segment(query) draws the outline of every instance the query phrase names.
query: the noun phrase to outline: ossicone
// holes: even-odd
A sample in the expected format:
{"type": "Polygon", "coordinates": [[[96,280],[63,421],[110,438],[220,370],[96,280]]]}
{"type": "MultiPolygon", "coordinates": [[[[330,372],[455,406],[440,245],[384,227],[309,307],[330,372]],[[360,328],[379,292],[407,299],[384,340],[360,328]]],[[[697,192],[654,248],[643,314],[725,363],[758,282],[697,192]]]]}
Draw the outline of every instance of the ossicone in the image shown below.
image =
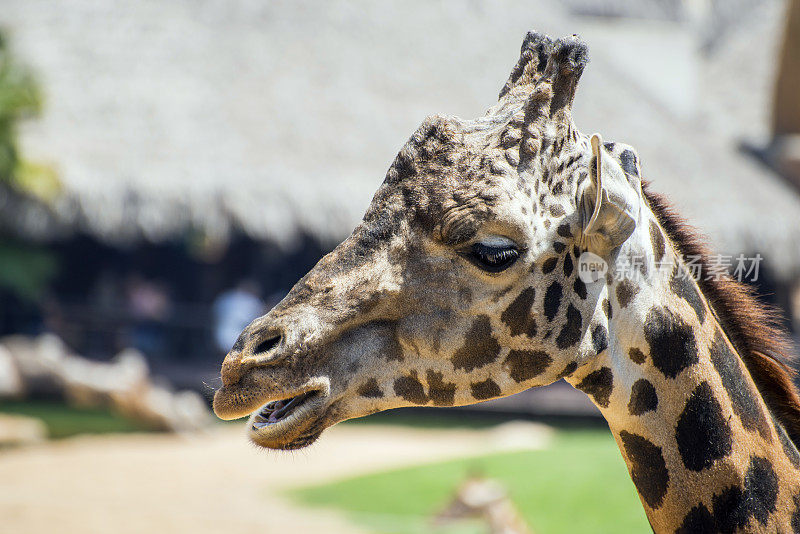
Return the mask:
{"type": "Polygon", "coordinates": [[[549,36],[536,32],[528,32],[523,41],[519,59],[499,95],[501,99],[514,89],[526,86],[531,91],[540,83],[551,83],[553,95],[550,106],[550,115],[561,109],[570,107],[574,98],[580,76],[589,60],[588,47],[578,36],[574,35],[553,41],[549,36]]]}

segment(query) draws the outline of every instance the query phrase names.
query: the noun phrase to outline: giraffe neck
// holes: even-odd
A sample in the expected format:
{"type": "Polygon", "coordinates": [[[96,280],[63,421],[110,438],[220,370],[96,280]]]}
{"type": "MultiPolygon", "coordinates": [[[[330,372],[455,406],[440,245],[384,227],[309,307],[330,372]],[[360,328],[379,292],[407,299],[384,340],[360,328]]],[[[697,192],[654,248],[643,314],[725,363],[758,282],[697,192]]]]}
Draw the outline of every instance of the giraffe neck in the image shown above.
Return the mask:
{"type": "Polygon", "coordinates": [[[796,512],[800,498],[800,456],[778,421],[772,417],[745,366],[691,277],[679,279],[680,267],[666,275],[635,283],[630,280],[613,281],[607,287],[613,311],[609,320],[610,347],[568,380],[577,388],[587,393],[602,412],[617,442],[651,524],[655,532],[731,532],[741,527],[749,531],[782,531],[791,524],[800,530],[800,512],[796,512]]]}
{"type": "Polygon", "coordinates": [[[489,505],[483,510],[483,515],[490,528],[490,534],[530,534],[530,531],[525,521],[519,514],[515,506],[508,498],[504,498],[489,505]]]}

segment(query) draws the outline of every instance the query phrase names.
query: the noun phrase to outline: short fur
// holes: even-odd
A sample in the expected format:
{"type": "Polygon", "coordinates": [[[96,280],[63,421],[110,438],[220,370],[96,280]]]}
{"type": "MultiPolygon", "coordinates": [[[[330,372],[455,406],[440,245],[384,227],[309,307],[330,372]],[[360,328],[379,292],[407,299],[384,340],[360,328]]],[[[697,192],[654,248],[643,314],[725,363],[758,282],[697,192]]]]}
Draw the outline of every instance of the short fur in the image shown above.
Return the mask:
{"type": "MultiPolygon", "coordinates": [[[[761,395],[771,412],[784,427],[791,440],[800,448],[800,397],[792,379],[796,372],[792,366],[795,360],[791,342],[781,323],[781,314],[777,309],[758,300],[752,287],[725,275],[718,279],[699,277],[698,284],[725,333],[743,360],[761,395]]],[[[703,237],[679,215],[663,196],[649,190],[649,183],[643,180],[642,185],[644,194],[651,209],[675,246],[684,257],[699,256],[704,267],[709,264],[710,252],[703,237]]]]}

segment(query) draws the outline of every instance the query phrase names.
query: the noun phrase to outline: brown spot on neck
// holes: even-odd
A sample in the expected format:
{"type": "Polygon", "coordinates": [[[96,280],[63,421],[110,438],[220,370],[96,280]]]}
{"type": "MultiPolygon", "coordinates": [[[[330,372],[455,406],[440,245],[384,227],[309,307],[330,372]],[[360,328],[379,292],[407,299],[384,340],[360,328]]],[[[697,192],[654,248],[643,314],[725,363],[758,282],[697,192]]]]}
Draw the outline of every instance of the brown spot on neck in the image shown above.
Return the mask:
{"type": "Polygon", "coordinates": [[[631,302],[640,289],[630,279],[623,279],[617,284],[616,291],[617,299],[620,307],[625,308],[631,302]]]}
{"type": "Polygon", "coordinates": [[[578,389],[591,396],[598,405],[604,408],[609,407],[610,398],[613,388],[613,373],[609,367],[603,367],[589,374],[575,387],[578,389]]]}
{"type": "Polygon", "coordinates": [[[639,349],[635,347],[629,349],[629,358],[635,363],[640,364],[644,363],[646,358],[644,353],[639,349]]]}
{"type": "Polygon", "coordinates": [[[666,252],[664,236],[655,221],[651,220],[649,224],[650,236],[653,249],[654,257],[656,264],[659,264],[662,260],[666,252]]]}

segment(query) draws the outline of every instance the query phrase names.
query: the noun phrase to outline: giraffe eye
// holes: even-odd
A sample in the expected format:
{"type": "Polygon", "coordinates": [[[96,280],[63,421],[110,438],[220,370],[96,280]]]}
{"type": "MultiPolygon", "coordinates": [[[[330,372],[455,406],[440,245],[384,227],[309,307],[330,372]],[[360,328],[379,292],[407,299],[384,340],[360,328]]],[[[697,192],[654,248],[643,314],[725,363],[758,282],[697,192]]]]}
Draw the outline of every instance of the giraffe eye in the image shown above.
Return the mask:
{"type": "Polygon", "coordinates": [[[500,272],[508,268],[519,258],[520,252],[516,245],[509,243],[496,244],[480,243],[474,243],[466,252],[464,256],[476,266],[486,271],[494,273],[500,272]]]}

